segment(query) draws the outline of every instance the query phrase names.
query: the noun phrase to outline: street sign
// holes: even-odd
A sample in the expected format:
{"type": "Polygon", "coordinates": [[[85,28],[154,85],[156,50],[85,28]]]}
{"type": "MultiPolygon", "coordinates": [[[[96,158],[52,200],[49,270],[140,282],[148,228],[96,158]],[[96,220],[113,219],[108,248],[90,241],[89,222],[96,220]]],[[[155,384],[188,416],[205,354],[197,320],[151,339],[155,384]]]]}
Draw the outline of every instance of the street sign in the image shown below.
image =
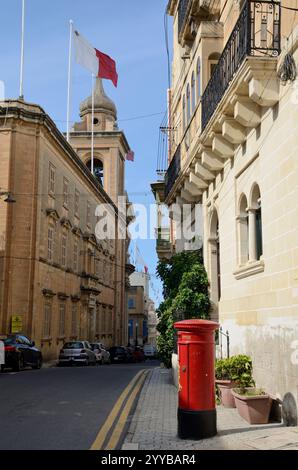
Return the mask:
{"type": "Polygon", "coordinates": [[[22,330],[23,324],[23,320],[21,316],[15,315],[16,316],[12,316],[11,323],[11,332],[12,334],[16,333],[20,333],[22,330]]]}

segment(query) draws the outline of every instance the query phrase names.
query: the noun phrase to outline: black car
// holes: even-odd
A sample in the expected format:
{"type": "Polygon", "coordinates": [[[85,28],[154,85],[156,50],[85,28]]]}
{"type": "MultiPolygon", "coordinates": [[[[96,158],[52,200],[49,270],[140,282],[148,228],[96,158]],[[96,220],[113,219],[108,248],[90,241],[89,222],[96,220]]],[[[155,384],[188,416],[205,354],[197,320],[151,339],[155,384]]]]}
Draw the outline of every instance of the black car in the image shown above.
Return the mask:
{"type": "Polygon", "coordinates": [[[42,365],[42,355],[39,349],[35,347],[35,343],[25,336],[20,334],[17,334],[9,336],[3,340],[4,344],[5,354],[5,364],[0,366],[2,371],[6,368],[11,368],[16,371],[19,371],[26,366],[30,366],[34,369],[40,369],[42,365]]]}
{"type": "Polygon", "coordinates": [[[125,363],[129,361],[129,357],[126,348],[122,347],[111,347],[109,350],[110,354],[110,358],[112,363],[125,363]]]}

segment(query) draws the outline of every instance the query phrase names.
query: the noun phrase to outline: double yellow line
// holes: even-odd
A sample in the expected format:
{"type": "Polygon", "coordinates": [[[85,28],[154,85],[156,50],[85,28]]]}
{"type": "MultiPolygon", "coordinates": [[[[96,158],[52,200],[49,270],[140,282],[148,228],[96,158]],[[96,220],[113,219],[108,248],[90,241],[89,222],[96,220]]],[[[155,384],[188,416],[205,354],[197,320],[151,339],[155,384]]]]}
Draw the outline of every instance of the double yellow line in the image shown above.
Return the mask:
{"type": "Polygon", "coordinates": [[[122,434],[130,412],[137,395],[141,389],[148,373],[149,372],[141,369],[124,390],[118,399],[104,424],[100,430],[90,449],[91,450],[112,450],[116,448],[122,434]],[[114,428],[108,443],[104,446],[107,437],[114,425],[114,428]],[[123,406],[123,409],[121,413],[119,412],[123,406]],[[120,413],[118,420],[117,418],[120,413]]]}

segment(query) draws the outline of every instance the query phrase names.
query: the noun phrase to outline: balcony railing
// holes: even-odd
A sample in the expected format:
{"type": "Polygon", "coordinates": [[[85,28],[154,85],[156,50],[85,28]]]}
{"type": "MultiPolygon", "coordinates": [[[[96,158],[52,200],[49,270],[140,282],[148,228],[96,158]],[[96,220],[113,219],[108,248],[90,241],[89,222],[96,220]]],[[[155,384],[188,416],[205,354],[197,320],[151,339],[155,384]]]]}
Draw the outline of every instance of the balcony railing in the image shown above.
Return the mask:
{"type": "Polygon", "coordinates": [[[244,60],[246,56],[258,56],[262,57],[267,56],[278,56],[280,52],[280,26],[281,10],[280,3],[276,3],[271,1],[265,1],[247,0],[241,12],[237,22],[229,38],[202,97],[202,130],[206,127],[217,106],[225,92],[234,75],[244,60]]]}
{"type": "Polygon", "coordinates": [[[165,178],[165,197],[167,197],[171,190],[180,172],[181,166],[181,149],[180,144],[177,148],[173,158],[166,173],[165,178]]]}
{"type": "Polygon", "coordinates": [[[187,16],[188,8],[192,0],[180,0],[178,8],[178,34],[179,36],[184,26],[185,22],[187,16]]]}

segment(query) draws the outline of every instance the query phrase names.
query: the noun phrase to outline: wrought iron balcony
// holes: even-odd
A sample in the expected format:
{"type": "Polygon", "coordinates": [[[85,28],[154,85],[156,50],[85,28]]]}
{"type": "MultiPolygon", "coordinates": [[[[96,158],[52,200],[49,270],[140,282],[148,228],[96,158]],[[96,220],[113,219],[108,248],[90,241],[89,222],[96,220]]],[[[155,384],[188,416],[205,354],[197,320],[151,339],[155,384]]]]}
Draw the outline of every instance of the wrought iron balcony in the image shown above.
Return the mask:
{"type": "Polygon", "coordinates": [[[171,161],[168,169],[165,176],[165,197],[167,197],[171,190],[180,172],[181,166],[181,149],[180,144],[177,148],[173,158],[171,161]]]}
{"type": "Polygon", "coordinates": [[[178,34],[179,36],[183,28],[187,17],[188,9],[192,0],[180,0],[178,8],[178,34]]]}
{"type": "Polygon", "coordinates": [[[202,130],[206,127],[216,108],[224,94],[236,72],[247,56],[258,56],[262,57],[267,56],[278,56],[280,52],[280,42],[281,10],[280,3],[269,1],[265,1],[247,0],[241,12],[237,22],[229,38],[202,97],[202,130]]]}

